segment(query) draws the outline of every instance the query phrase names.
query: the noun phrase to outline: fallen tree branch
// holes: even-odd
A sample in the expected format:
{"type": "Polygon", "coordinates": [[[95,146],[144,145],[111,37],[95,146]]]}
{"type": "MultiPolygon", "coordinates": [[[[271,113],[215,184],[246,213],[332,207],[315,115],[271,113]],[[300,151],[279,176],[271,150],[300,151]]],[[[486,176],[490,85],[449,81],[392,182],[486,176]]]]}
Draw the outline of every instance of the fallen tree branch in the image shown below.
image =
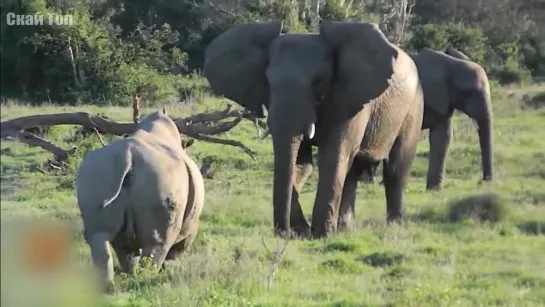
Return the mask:
{"type": "Polygon", "coordinates": [[[204,135],[193,135],[192,137],[199,140],[226,145],[238,147],[240,148],[247,154],[255,161],[255,157],[256,153],[242,143],[238,141],[232,140],[226,140],[212,137],[204,135]]]}
{"type": "MultiPolygon", "coordinates": [[[[138,123],[119,123],[98,115],[85,112],[78,112],[74,113],[62,113],[26,116],[5,121],[0,123],[0,139],[18,140],[31,146],[37,146],[54,154],[56,164],[62,164],[75,149],[65,150],[25,130],[37,127],[48,127],[58,125],[78,125],[87,130],[96,132],[102,145],[106,145],[100,134],[123,135],[129,135],[135,132],[137,128],[138,123]]],[[[180,134],[207,142],[239,147],[255,161],[255,153],[241,142],[210,137],[209,135],[215,135],[226,132],[232,129],[244,119],[251,120],[256,126],[267,127],[265,123],[256,118],[252,113],[246,110],[231,110],[231,104],[224,110],[198,114],[180,119],[174,119],[180,134]],[[227,122],[214,123],[229,118],[235,118],[227,122]]],[[[133,120],[138,117],[133,107],[133,120]]]]}
{"type": "Polygon", "coordinates": [[[33,146],[41,147],[41,148],[54,154],[56,160],[66,160],[71,153],[75,152],[76,147],[70,150],[65,150],[31,133],[22,131],[14,131],[12,136],[5,137],[8,139],[16,139],[28,145],[33,146]]]}

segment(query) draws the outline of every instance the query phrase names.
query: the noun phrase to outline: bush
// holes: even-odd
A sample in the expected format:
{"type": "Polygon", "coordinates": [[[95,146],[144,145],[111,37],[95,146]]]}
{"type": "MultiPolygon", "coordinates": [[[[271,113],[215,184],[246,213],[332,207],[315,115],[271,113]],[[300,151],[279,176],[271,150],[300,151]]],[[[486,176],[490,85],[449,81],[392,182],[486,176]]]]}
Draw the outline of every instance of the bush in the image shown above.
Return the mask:
{"type": "Polygon", "coordinates": [[[354,6],[349,9],[347,8],[348,2],[339,0],[328,0],[325,4],[320,11],[320,17],[323,19],[339,21],[365,21],[370,22],[370,16],[366,14],[362,8],[358,6],[355,9],[354,6]]]}
{"type": "Polygon", "coordinates": [[[520,43],[520,54],[521,62],[530,70],[533,77],[545,77],[545,40],[540,41],[536,38],[531,37],[523,39],[520,43]]]}
{"type": "Polygon", "coordinates": [[[506,203],[497,194],[482,194],[459,199],[451,203],[449,207],[448,216],[451,221],[460,221],[467,218],[479,221],[499,222],[505,219],[508,215],[509,211],[506,203]]]}
{"type": "Polygon", "coordinates": [[[487,62],[486,66],[488,73],[492,78],[496,78],[501,85],[513,83],[526,83],[531,81],[531,72],[519,62],[519,50],[516,43],[503,43],[490,49],[487,54],[487,62]]]}
{"type": "Polygon", "coordinates": [[[443,24],[435,24],[413,25],[411,28],[413,34],[411,38],[407,43],[405,47],[409,50],[419,51],[424,48],[428,48],[440,51],[445,51],[449,46],[459,50],[465,54],[473,61],[480,64],[484,64],[484,57],[486,49],[486,39],[482,33],[478,28],[473,28],[465,26],[461,24],[452,24],[447,23],[443,24]]]}

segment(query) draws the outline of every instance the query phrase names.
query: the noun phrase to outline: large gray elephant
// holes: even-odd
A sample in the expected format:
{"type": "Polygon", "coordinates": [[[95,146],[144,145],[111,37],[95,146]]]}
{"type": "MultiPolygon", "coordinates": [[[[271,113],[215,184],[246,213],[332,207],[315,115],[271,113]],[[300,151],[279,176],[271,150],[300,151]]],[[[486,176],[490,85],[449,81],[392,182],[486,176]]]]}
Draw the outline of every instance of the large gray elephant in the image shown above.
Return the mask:
{"type": "Polygon", "coordinates": [[[414,62],[405,52],[389,42],[376,25],[363,23],[349,23],[321,20],[319,34],[281,34],[281,22],[247,23],[236,26],[222,34],[209,44],[205,52],[204,74],[214,92],[222,95],[253,111],[256,115],[263,116],[263,106],[268,110],[267,122],[273,139],[274,159],[273,203],[274,209],[274,227],[277,234],[289,234],[292,230],[298,235],[310,234],[315,238],[320,238],[337,229],[338,220],[346,224],[352,219],[351,210],[339,210],[353,207],[358,179],[362,170],[383,159],[388,222],[402,219],[403,192],[421,132],[423,108],[423,96],[414,62]],[[297,198],[312,169],[312,145],[319,147],[318,160],[319,179],[310,228],[297,198]]]}
{"type": "Polygon", "coordinates": [[[462,111],[477,123],[482,162],[483,180],[488,181],[493,180],[493,149],[492,122],[493,116],[488,78],[484,69],[461,52],[453,48],[448,48],[445,53],[425,48],[417,54],[411,54],[418,68],[425,98],[424,117],[422,129],[429,129],[429,142],[430,146],[429,163],[426,186],[428,190],[438,189],[442,187],[448,151],[452,136],[452,117],[454,110],[462,111]]]}
{"type": "Polygon", "coordinates": [[[183,147],[190,146],[190,142],[183,142],[175,123],[169,118],[165,110],[147,115],[139,124],[135,133],[101,148],[96,149],[86,154],[79,169],[76,182],[78,204],[83,221],[85,238],[91,250],[93,263],[98,270],[105,290],[110,292],[114,287],[113,261],[109,246],[110,242],[120,263],[121,271],[129,273],[132,271],[132,256],[139,256],[152,258],[155,265],[162,268],[165,260],[173,260],[191,245],[198,232],[199,220],[204,205],[204,182],[198,167],[185,151],[183,147]]]}

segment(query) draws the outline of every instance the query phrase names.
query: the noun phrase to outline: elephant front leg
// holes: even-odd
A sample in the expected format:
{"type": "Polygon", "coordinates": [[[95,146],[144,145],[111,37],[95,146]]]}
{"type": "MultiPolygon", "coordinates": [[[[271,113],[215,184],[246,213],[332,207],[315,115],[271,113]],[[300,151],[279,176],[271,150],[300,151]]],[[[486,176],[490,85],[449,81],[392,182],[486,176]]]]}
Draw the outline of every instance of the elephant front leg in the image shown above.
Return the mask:
{"type": "Polygon", "coordinates": [[[430,146],[429,161],[426,189],[429,190],[441,190],[444,177],[447,156],[452,136],[452,129],[451,118],[446,120],[431,128],[429,132],[429,142],[430,146]]]}
{"type": "MultiPolygon", "coordinates": [[[[328,233],[337,231],[338,214],[345,181],[351,163],[359,144],[343,144],[345,138],[335,135],[348,135],[345,133],[331,133],[331,137],[326,144],[320,146],[318,161],[319,175],[319,179],[315,203],[313,210],[311,227],[312,237],[317,238],[327,237],[328,233]],[[354,146],[348,147],[350,145],[354,146]]],[[[356,139],[362,140],[362,135],[357,136],[350,136],[347,140],[356,139]]]]}
{"type": "Polygon", "coordinates": [[[305,183],[312,173],[312,148],[310,144],[302,143],[298,153],[295,170],[294,179],[294,185],[292,193],[290,220],[290,227],[295,234],[302,237],[308,235],[310,231],[310,226],[304,215],[299,199],[299,195],[305,183]]]}

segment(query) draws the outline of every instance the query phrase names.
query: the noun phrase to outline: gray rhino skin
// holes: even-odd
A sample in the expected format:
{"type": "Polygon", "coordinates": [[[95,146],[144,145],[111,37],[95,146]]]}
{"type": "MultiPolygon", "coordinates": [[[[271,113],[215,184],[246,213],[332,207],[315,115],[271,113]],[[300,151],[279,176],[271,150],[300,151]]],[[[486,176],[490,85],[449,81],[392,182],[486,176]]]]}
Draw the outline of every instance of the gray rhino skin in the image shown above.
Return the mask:
{"type": "Polygon", "coordinates": [[[105,291],[114,291],[114,276],[113,261],[108,242],[111,243],[119,261],[122,272],[131,273],[134,256],[150,257],[157,267],[163,267],[165,260],[174,260],[182,252],[187,250],[197,235],[200,217],[204,202],[204,182],[198,167],[185,151],[179,132],[175,124],[164,111],[149,114],[140,122],[135,133],[125,138],[87,153],[79,169],[76,183],[78,205],[83,219],[85,238],[90,248],[94,265],[98,270],[105,291]]]}

